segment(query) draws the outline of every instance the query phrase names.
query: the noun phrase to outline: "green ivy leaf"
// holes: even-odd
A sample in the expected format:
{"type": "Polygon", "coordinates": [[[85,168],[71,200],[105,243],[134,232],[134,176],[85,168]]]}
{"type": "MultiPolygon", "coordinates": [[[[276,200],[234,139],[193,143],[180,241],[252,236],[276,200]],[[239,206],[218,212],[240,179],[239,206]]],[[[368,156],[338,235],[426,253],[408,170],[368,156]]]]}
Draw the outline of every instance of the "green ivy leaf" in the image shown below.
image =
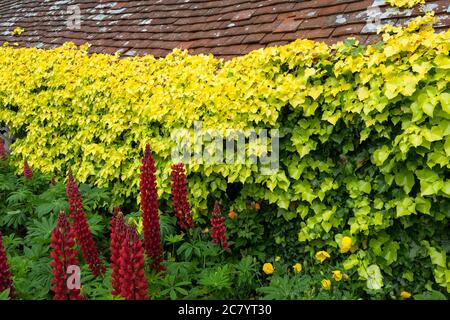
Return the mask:
{"type": "Polygon", "coordinates": [[[436,248],[430,246],[428,249],[428,250],[432,263],[439,266],[443,268],[446,268],[446,255],[445,251],[443,251],[439,252],[436,248]]]}
{"type": "Polygon", "coordinates": [[[377,150],[373,153],[374,163],[378,166],[384,165],[383,164],[388,157],[390,153],[390,150],[388,146],[384,145],[379,149],[377,150]]]}
{"type": "Polygon", "coordinates": [[[369,289],[378,290],[382,288],[383,286],[383,277],[381,273],[381,271],[378,265],[374,264],[373,264],[368,267],[366,271],[367,277],[367,288],[369,289]]]}
{"type": "Polygon", "coordinates": [[[416,205],[416,209],[420,212],[426,214],[430,214],[431,205],[431,201],[422,197],[416,197],[415,200],[416,205]]]}
{"type": "Polygon", "coordinates": [[[406,194],[410,194],[409,193],[413,187],[415,182],[414,175],[412,172],[406,169],[403,169],[395,174],[395,181],[397,185],[402,186],[406,194]]]}
{"type": "Polygon", "coordinates": [[[407,216],[412,214],[415,213],[416,213],[415,208],[415,201],[412,199],[414,198],[405,197],[397,206],[397,217],[407,216]]]}
{"type": "Polygon", "coordinates": [[[419,294],[414,295],[414,299],[417,300],[447,300],[448,298],[442,293],[438,291],[434,290],[419,294]]]}
{"type": "Polygon", "coordinates": [[[444,92],[445,93],[441,93],[439,97],[439,100],[441,104],[442,108],[446,113],[450,114],[450,93],[444,92]]]}
{"type": "Polygon", "coordinates": [[[345,270],[349,270],[358,265],[359,263],[359,262],[358,258],[356,254],[351,254],[343,263],[343,265],[345,270]]]}

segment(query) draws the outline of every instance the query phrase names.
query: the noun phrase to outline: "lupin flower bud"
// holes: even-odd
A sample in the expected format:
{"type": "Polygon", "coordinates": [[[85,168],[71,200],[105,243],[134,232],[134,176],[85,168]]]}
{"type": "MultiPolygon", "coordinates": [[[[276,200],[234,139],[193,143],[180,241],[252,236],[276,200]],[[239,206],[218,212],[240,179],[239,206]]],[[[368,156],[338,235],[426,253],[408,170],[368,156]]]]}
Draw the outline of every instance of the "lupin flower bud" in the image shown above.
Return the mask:
{"type": "Polygon", "coordinates": [[[211,221],[211,227],[212,225],[211,231],[212,241],[213,243],[218,245],[225,250],[228,249],[228,244],[226,232],[226,228],[223,222],[225,219],[222,215],[218,201],[216,201],[214,205],[214,207],[210,221],[211,221]]]}
{"type": "Polygon", "coordinates": [[[82,254],[94,276],[99,276],[105,272],[105,268],[101,260],[86,219],[81,197],[78,188],[70,171],[68,181],[66,188],[66,192],[69,203],[70,218],[72,219],[72,228],[82,252],[82,254]]]}
{"type": "Polygon", "coordinates": [[[84,299],[80,294],[80,289],[69,289],[67,282],[69,275],[67,272],[69,266],[78,266],[77,256],[77,252],[75,248],[75,243],[73,231],[71,229],[65,213],[61,212],[59,215],[56,227],[52,232],[50,249],[52,249],[51,256],[52,260],[50,265],[51,265],[53,276],[51,283],[54,294],[54,300],[79,300],[84,299]]]}
{"type": "Polygon", "coordinates": [[[191,215],[190,206],[188,198],[187,187],[187,182],[183,163],[178,164],[172,165],[172,197],[173,207],[174,213],[177,218],[177,223],[182,230],[187,230],[195,226],[191,215]]]}
{"type": "Polygon", "coordinates": [[[124,238],[120,248],[119,269],[121,285],[120,286],[120,295],[127,300],[147,300],[148,298],[147,292],[148,286],[144,271],[144,249],[142,243],[139,239],[134,227],[126,225],[124,238]]]}
{"type": "Polygon", "coordinates": [[[125,240],[126,230],[126,226],[123,217],[122,213],[119,208],[114,208],[113,216],[110,222],[111,233],[110,248],[111,253],[110,266],[112,270],[111,278],[113,291],[112,294],[116,296],[120,295],[121,291],[122,280],[120,274],[120,250],[125,240]]]}
{"type": "Polygon", "coordinates": [[[148,144],[147,144],[142,162],[140,178],[140,185],[141,203],[144,237],[145,250],[147,254],[153,261],[153,268],[157,269],[161,269],[162,253],[160,234],[160,227],[158,211],[158,206],[155,171],[155,163],[148,144]]]}
{"type": "Polygon", "coordinates": [[[3,245],[2,234],[0,231],[0,293],[8,289],[10,290],[9,294],[10,298],[14,299],[15,297],[15,291],[13,286],[12,275],[9,269],[9,266],[7,262],[7,258],[5,250],[3,245]]]}
{"type": "Polygon", "coordinates": [[[31,180],[33,176],[32,170],[31,169],[28,164],[26,160],[24,160],[24,177],[29,180],[31,180]]]}
{"type": "Polygon", "coordinates": [[[5,143],[3,139],[1,137],[0,140],[0,161],[3,161],[7,159],[7,153],[5,147],[5,143]]]}

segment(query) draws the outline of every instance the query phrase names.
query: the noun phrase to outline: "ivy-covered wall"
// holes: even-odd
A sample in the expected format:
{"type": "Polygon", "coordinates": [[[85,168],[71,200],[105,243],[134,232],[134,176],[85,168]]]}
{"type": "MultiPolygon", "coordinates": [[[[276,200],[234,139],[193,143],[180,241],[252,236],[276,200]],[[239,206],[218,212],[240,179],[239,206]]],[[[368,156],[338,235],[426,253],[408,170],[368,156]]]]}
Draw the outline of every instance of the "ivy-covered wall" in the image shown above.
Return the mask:
{"type": "Polygon", "coordinates": [[[280,169],[275,175],[262,175],[258,167],[251,164],[197,164],[188,166],[189,184],[194,212],[198,215],[207,211],[207,197],[222,195],[229,183],[238,182],[244,185],[232,207],[238,211],[250,200],[261,200],[273,206],[274,218],[296,223],[298,241],[311,253],[323,249],[342,258],[347,269],[356,268],[364,280],[382,273],[397,274],[412,282],[425,269],[432,270],[436,283],[450,290],[450,270],[446,256],[450,210],[450,85],[450,31],[435,34],[432,27],[433,17],[429,15],[412,21],[407,27],[385,27],[382,42],[365,47],[350,39],[332,46],[308,40],[298,40],[288,45],[258,50],[226,62],[205,55],[191,56],[178,49],[163,59],[146,56],[122,59],[118,56],[88,54],[86,45],[78,48],[71,43],[52,50],[20,49],[4,46],[0,50],[0,121],[8,126],[17,139],[12,148],[18,164],[25,156],[32,167],[64,177],[70,167],[79,180],[111,187],[118,203],[138,192],[140,159],[146,142],[151,145],[156,159],[160,197],[169,197],[171,152],[174,144],[171,134],[175,129],[192,129],[195,121],[201,120],[204,128],[228,129],[275,128],[280,130],[280,169]],[[352,250],[344,255],[338,251],[343,235],[353,238],[352,250]],[[425,266],[414,271],[414,263],[420,260],[425,266]],[[415,257],[410,257],[411,248],[417,248],[415,257]]]}

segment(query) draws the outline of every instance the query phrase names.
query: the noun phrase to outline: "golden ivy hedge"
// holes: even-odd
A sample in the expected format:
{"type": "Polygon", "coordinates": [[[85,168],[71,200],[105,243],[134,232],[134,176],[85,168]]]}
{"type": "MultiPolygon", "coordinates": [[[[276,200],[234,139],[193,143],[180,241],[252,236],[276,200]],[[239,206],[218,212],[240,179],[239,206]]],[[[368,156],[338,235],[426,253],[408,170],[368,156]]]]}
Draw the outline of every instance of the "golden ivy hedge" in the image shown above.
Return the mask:
{"type": "Polygon", "coordinates": [[[386,2],[392,6],[398,7],[401,8],[412,8],[417,5],[421,4],[425,4],[425,0],[386,0],[386,2]]]}
{"type": "Polygon", "coordinates": [[[138,192],[139,170],[144,145],[150,142],[157,162],[159,191],[163,199],[169,196],[169,166],[174,142],[170,136],[175,128],[193,128],[195,120],[202,120],[204,128],[279,128],[281,169],[275,175],[262,175],[258,167],[250,164],[220,165],[197,164],[188,166],[190,191],[195,214],[205,212],[207,196],[219,196],[231,182],[243,182],[243,188],[234,205],[235,210],[243,210],[249,199],[263,200],[274,205],[275,213],[289,221],[298,221],[298,238],[312,254],[317,250],[326,249],[332,254],[339,251],[340,238],[348,235],[353,241],[351,253],[342,260],[346,269],[357,268],[361,278],[371,280],[367,270],[377,270],[379,265],[385,274],[397,273],[410,282],[419,277],[423,269],[411,270],[411,263],[401,262],[402,250],[414,243],[425,251],[436,282],[450,290],[450,271],[443,242],[430,235],[445,234],[442,227],[448,224],[450,208],[450,85],[450,31],[435,34],[432,27],[433,17],[429,15],[413,20],[407,27],[384,27],[382,43],[363,47],[351,39],[332,46],[308,40],[298,40],[288,45],[257,50],[227,62],[205,55],[190,56],[184,51],[176,50],[163,59],[147,56],[122,59],[118,56],[87,53],[87,45],[79,48],[69,43],[53,50],[0,48],[0,121],[5,123],[17,137],[12,149],[18,164],[25,156],[33,167],[63,177],[70,167],[79,180],[112,188],[118,202],[138,192]],[[400,224],[402,232],[393,232],[400,224]],[[417,227],[423,231],[410,233],[417,227]]]}

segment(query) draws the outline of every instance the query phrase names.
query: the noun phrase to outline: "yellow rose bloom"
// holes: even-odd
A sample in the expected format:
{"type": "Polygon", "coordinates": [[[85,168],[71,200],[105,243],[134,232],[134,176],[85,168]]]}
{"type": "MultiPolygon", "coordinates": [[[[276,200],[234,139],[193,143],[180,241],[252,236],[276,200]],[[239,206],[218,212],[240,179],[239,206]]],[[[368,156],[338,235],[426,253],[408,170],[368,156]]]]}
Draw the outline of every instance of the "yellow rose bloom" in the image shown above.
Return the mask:
{"type": "Polygon", "coordinates": [[[295,263],[297,264],[293,265],[293,268],[295,272],[300,273],[302,270],[302,265],[299,263],[295,263]]]}
{"type": "Polygon", "coordinates": [[[321,263],[327,259],[330,258],[330,254],[329,256],[328,252],[324,251],[320,251],[316,253],[315,258],[321,262],[321,263]]]}
{"type": "Polygon", "coordinates": [[[410,292],[406,291],[401,291],[400,296],[405,299],[409,299],[412,295],[410,292]]]}
{"type": "Polygon", "coordinates": [[[274,270],[274,268],[272,264],[270,263],[265,263],[263,266],[263,270],[265,274],[269,275],[273,274],[274,270]]]}
{"type": "Polygon", "coordinates": [[[343,276],[341,271],[340,270],[336,270],[332,272],[332,278],[336,281],[338,282],[342,280],[343,276]]]}
{"type": "Polygon", "coordinates": [[[340,251],[341,253],[345,253],[349,251],[351,249],[352,243],[352,239],[350,237],[346,236],[344,236],[341,241],[341,247],[340,251]]]}
{"type": "Polygon", "coordinates": [[[275,262],[277,262],[281,260],[281,257],[280,256],[276,256],[275,258],[275,262]]]}
{"type": "Polygon", "coordinates": [[[321,282],[322,288],[326,290],[330,290],[331,286],[331,281],[327,279],[323,279],[321,282]]]}

